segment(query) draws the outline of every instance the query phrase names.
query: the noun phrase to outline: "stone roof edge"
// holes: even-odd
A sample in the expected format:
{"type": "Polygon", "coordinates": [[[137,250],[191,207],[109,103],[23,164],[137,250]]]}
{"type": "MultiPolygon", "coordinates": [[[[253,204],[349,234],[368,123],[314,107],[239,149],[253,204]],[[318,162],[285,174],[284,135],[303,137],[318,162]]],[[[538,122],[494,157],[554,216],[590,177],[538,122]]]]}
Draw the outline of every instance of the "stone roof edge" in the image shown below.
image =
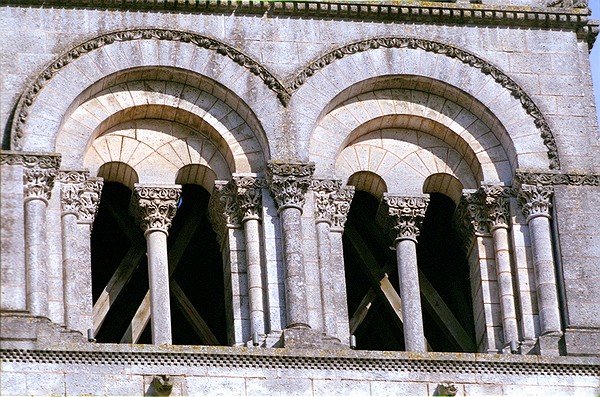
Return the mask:
{"type": "Polygon", "coordinates": [[[588,25],[589,8],[536,7],[503,5],[491,5],[471,3],[461,4],[443,1],[436,2],[426,1],[420,3],[396,1],[349,0],[343,1],[297,0],[288,1],[216,0],[97,0],[0,0],[0,5],[29,6],[118,10],[173,11],[181,12],[276,16],[305,18],[346,19],[366,21],[399,22],[410,22],[534,27],[545,28],[557,28],[581,30],[588,25]]]}

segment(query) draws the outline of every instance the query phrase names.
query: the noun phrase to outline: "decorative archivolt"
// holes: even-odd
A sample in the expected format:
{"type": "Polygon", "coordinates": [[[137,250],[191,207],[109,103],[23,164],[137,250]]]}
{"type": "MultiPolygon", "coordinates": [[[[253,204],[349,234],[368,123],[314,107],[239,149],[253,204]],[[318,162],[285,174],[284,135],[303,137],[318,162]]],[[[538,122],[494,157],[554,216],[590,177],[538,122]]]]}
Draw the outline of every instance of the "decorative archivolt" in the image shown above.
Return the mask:
{"type": "Polygon", "coordinates": [[[551,169],[559,169],[560,165],[555,140],[548,124],[542,113],[532,99],[516,82],[495,66],[474,54],[447,44],[422,39],[403,37],[382,37],[372,38],[345,45],[321,56],[311,62],[285,84],[265,67],[240,51],[215,39],[195,33],[166,29],[134,29],[109,33],[89,40],[73,48],[53,61],[35,80],[29,88],[22,96],[17,107],[15,120],[12,127],[12,149],[21,149],[25,125],[28,120],[31,108],[41,90],[60,70],[81,56],[112,43],[147,39],[174,41],[188,43],[216,52],[230,59],[260,78],[268,88],[275,92],[281,103],[286,107],[293,94],[315,73],[336,61],[349,55],[380,48],[402,48],[419,49],[456,59],[465,64],[478,69],[484,74],[492,76],[496,83],[509,90],[512,95],[519,100],[522,106],[532,118],[546,146],[551,169]]]}

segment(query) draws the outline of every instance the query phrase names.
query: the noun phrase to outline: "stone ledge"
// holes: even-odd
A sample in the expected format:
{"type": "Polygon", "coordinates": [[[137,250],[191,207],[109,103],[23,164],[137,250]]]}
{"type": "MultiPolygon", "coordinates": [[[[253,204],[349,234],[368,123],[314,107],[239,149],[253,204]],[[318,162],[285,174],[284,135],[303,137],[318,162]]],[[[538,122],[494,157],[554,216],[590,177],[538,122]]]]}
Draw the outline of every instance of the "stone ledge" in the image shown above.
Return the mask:
{"type": "Polygon", "coordinates": [[[600,357],[560,357],[532,356],[467,353],[420,353],[377,351],[323,350],[292,349],[191,346],[167,346],[83,343],[54,345],[42,350],[0,350],[0,362],[5,363],[20,363],[64,365],[112,365],[142,367],[163,366],[176,367],[257,368],[269,370],[286,369],[360,371],[370,371],[375,368],[379,371],[403,371],[425,373],[452,373],[471,374],[500,373],[504,375],[558,376],[597,377],[600,372],[600,357]]]}
{"type": "Polygon", "coordinates": [[[417,4],[413,2],[371,2],[367,0],[362,2],[340,1],[331,2],[314,0],[310,1],[295,0],[291,1],[248,1],[214,0],[198,1],[156,0],[152,1],[140,0],[3,0],[2,4],[32,6],[78,8],[162,11],[171,11],[195,13],[238,14],[269,16],[290,16],[304,18],[325,18],[382,21],[423,22],[461,24],[494,25],[576,29],[582,28],[588,24],[588,8],[569,8],[485,5],[481,4],[460,4],[445,2],[424,1],[417,4]]]}

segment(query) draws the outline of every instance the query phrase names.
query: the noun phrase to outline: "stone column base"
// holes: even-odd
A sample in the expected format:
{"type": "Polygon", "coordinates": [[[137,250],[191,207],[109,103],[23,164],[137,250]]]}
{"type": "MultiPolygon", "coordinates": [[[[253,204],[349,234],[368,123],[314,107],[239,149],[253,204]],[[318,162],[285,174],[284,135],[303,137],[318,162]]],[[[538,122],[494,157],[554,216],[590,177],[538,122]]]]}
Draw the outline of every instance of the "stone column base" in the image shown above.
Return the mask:
{"type": "Polygon", "coordinates": [[[561,345],[563,342],[563,338],[561,334],[546,334],[539,337],[537,342],[539,354],[547,356],[561,356],[561,345]]]}
{"type": "Polygon", "coordinates": [[[321,332],[306,328],[291,328],[283,330],[282,340],[284,348],[310,349],[331,350],[349,350],[348,346],[343,344],[336,338],[330,337],[321,332]]]}

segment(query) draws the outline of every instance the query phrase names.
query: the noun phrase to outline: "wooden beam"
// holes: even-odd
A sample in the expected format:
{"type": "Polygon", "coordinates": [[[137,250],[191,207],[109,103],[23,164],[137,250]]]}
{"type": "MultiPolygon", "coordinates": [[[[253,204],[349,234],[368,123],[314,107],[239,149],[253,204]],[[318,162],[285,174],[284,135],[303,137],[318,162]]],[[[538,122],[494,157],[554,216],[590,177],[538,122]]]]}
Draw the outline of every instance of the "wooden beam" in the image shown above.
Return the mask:
{"type": "Polygon", "coordinates": [[[125,333],[119,343],[138,343],[140,337],[147,325],[151,316],[150,309],[151,311],[150,302],[150,295],[148,290],[145,296],[137,310],[127,329],[125,333]]]}
{"type": "Polygon", "coordinates": [[[396,324],[401,331],[403,331],[403,325],[401,305],[401,300],[384,272],[375,259],[364,242],[362,238],[353,226],[347,224],[344,233],[347,233],[353,249],[363,264],[370,282],[373,288],[378,294],[384,298],[385,305],[392,315],[396,324]]]}
{"type": "Polygon", "coordinates": [[[203,319],[194,307],[190,300],[187,297],[179,285],[175,280],[171,280],[170,284],[170,288],[177,305],[190,323],[194,330],[200,337],[205,344],[216,346],[220,345],[218,340],[207,325],[203,319]]]}
{"type": "Polygon", "coordinates": [[[146,251],[146,244],[145,240],[139,240],[132,245],[122,260],[120,264],[100,295],[93,307],[93,323],[95,334],[99,331],[113,302],[115,301],[125,285],[128,283],[139,263],[146,251]]]}
{"type": "MultiPolygon", "coordinates": [[[[203,219],[201,210],[197,210],[188,216],[179,234],[177,239],[169,251],[168,257],[169,269],[169,277],[171,278],[176,270],[183,255],[192,238],[203,219]]],[[[147,292],[130,323],[121,340],[121,343],[137,343],[141,335],[150,319],[151,312],[149,292],[147,292]]],[[[175,281],[170,278],[171,285],[175,281]]]]}
{"type": "Polygon", "coordinates": [[[127,237],[131,243],[132,242],[135,241],[142,236],[142,231],[135,225],[124,221],[122,214],[118,212],[115,206],[113,201],[109,199],[105,201],[107,202],[102,201],[102,202],[110,215],[127,237]]]}
{"type": "Polygon", "coordinates": [[[466,352],[472,352],[476,351],[476,346],[465,330],[433,286],[428,280],[426,276],[419,269],[419,282],[421,295],[424,297],[424,307],[433,317],[439,327],[446,329],[447,333],[456,346],[466,352]]]}
{"type": "Polygon", "coordinates": [[[373,302],[378,295],[374,288],[370,288],[367,293],[364,297],[352,316],[349,323],[350,327],[350,335],[354,334],[365,318],[369,310],[372,306],[373,302]]]}

